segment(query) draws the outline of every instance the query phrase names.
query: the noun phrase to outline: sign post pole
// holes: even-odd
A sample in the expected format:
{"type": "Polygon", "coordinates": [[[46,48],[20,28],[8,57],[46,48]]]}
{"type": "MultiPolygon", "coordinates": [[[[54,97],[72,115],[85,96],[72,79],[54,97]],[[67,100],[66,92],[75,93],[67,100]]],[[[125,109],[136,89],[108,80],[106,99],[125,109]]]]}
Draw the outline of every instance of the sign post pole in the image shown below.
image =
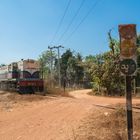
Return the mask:
{"type": "Polygon", "coordinates": [[[136,32],[136,25],[134,24],[130,24],[126,25],[119,25],[120,41],[120,69],[123,76],[124,74],[126,81],[125,80],[126,86],[126,100],[127,118],[127,126],[128,140],[133,140],[133,123],[132,106],[132,84],[131,86],[132,81],[132,77],[135,75],[137,66],[136,65],[136,39],[137,41],[136,32]]]}
{"type": "Polygon", "coordinates": [[[130,76],[126,76],[126,101],[127,115],[127,128],[128,136],[128,140],[133,140],[133,124],[132,109],[132,95],[131,91],[132,91],[131,83],[132,77],[130,76]]]}

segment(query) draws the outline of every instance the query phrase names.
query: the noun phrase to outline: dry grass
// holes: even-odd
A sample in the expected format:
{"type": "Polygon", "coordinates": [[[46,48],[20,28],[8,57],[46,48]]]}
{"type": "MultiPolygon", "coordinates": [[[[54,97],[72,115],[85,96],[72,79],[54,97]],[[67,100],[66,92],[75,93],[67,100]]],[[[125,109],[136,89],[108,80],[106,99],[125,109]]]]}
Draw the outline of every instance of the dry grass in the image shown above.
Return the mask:
{"type": "Polygon", "coordinates": [[[15,92],[8,92],[4,91],[6,92],[0,92],[0,110],[8,111],[12,111],[15,106],[22,105],[24,106],[31,102],[36,102],[46,99],[46,97],[41,95],[37,95],[29,94],[21,95],[15,92]]]}
{"type": "Polygon", "coordinates": [[[48,88],[46,94],[47,95],[59,96],[68,97],[73,97],[68,93],[67,89],[65,92],[63,88],[48,88]]]}
{"type": "Polygon", "coordinates": [[[13,102],[17,101],[15,102],[28,101],[26,102],[39,101],[45,99],[47,99],[47,97],[56,96],[54,97],[59,96],[72,97],[68,94],[67,90],[65,93],[63,89],[57,88],[50,88],[46,90],[48,91],[43,93],[27,94],[22,94],[22,95],[16,92],[0,91],[0,102],[12,102],[13,100],[13,102]]]}
{"type": "Polygon", "coordinates": [[[6,92],[2,94],[0,94],[0,102],[10,102],[15,101],[13,102],[18,101],[16,102],[21,101],[25,101],[29,102],[36,101],[44,99],[45,98],[41,95],[29,94],[21,95],[15,92],[6,92]]]}
{"type": "MultiPolygon", "coordinates": [[[[103,110],[99,110],[98,115],[98,116],[95,114],[90,115],[89,118],[86,119],[86,121],[79,129],[77,133],[77,140],[127,140],[127,132],[126,125],[127,127],[126,120],[126,113],[124,109],[119,107],[120,108],[116,108],[118,109],[114,111],[106,110],[107,111],[103,113],[103,110]]],[[[134,140],[140,140],[140,113],[133,113],[134,127],[134,140]]]]}
{"type": "Polygon", "coordinates": [[[24,104],[24,105],[29,103],[32,102],[37,102],[43,100],[47,100],[48,102],[51,98],[52,99],[63,96],[64,97],[73,97],[69,95],[68,92],[64,92],[63,89],[55,88],[51,89],[48,89],[47,92],[42,93],[30,94],[22,94],[22,95],[16,92],[0,91],[0,109],[3,109],[1,110],[6,109],[13,108],[15,104],[24,104]]]}

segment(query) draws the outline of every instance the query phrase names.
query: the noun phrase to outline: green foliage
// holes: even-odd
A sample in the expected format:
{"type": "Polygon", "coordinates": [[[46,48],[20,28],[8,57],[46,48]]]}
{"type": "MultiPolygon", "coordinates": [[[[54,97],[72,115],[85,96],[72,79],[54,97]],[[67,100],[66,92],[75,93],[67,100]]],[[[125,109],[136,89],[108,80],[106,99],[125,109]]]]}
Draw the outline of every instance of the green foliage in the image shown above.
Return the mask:
{"type": "Polygon", "coordinates": [[[63,55],[61,57],[61,71],[62,79],[63,81],[63,77],[66,76],[67,78],[67,80],[70,86],[77,85],[79,85],[82,80],[83,82],[84,70],[82,59],[82,56],[78,53],[76,54],[69,49],[70,50],[66,50],[65,54],[64,52],[63,55]]]}
{"type": "Polygon", "coordinates": [[[140,34],[138,34],[137,37],[137,45],[139,48],[140,44],[140,34]]]}
{"type": "Polygon", "coordinates": [[[109,43],[109,47],[112,53],[115,54],[117,53],[118,55],[120,52],[119,43],[116,39],[112,38],[111,33],[112,30],[111,29],[108,33],[109,43]]]}
{"type": "Polygon", "coordinates": [[[84,69],[84,79],[87,83],[87,80],[89,82],[90,81],[91,83],[92,79],[93,79],[91,73],[92,75],[92,69],[93,65],[96,61],[96,56],[90,55],[88,56],[86,56],[84,62],[83,61],[84,69]]]}
{"type": "Polygon", "coordinates": [[[55,58],[56,60],[56,56],[55,52],[52,52],[48,50],[43,52],[42,53],[39,57],[38,60],[40,64],[40,69],[42,77],[43,78],[48,77],[46,76],[50,73],[51,67],[51,60],[53,65],[55,58]]]}
{"type": "Polygon", "coordinates": [[[88,69],[87,72],[91,75],[92,79],[92,80],[94,84],[93,86],[96,91],[98,88],[98,92],[104,91],[101,89],[106,89],[107,93],[107,94],[111,95],[112,94],[122,94],[123,91],[124,93],[124,82],[122,76],[120,75],[119,62],[119,54],[120,50],[119,49],[119,45],[118,41],[112,38],[111,36],[111,32],[108,33],[109,39],[109,45],[110,51],[94,56],[89,55],[91,56],[86,57],[85,61],[87,69],[88,69]]]}
{"type": "Polygon", "coordinates": [[[120,73],[119,64],[119,58],[118,54],[114,54],[113,56],[110,52],[107,53],[103,55],[105,55],[104,59],[104,63],[102,67],[103,70],[104,68],[104,72],[102,78],[102,83],[101,83],[103,87],[105,87],[107,90],[108,94],[118,94],[116,93],[121,94],[123,91],[124,93],[123,86],[124,84],[123,79],[120,73]]]}
{"type": "MultiPolygon", "coordinates": [[[[84,60],[82,56],[82,55],[74,52],[69,49],[65,51],[62,55],[60,59],[61,80],[63,83],[63,78],[66,77],[67,79],[67,83],[70,87],[75,86],[77,86],[81,84],[92,83],[93,85],[94,91],[95,91],[99,94],[103,92],[103,91],[107,93],[105,94],[112,95],[117,94],[121,95],[124,94],[124,83],[125,83],[123,78],[120,73],[119,64],[119,58],[120,52],[119,41],[111,37],[111,29],[108,33],[109,45],[110,50],[104,53],[96,55],[92,55],[86,56],[84,60]]],[[[50,51],[45,51],[40,55],[39,59],[42,73],[45,75],[49,74],[50,71],[51,53],[50,51]]],[[[53,51],[52,55],[53,63],[53,71],[54,71],[53,76],[57,82],[58,80],[58,58],[57,60],[56,55],[53,51]]],[[[140,43],[140,35],[138,35],[137,42],[137,47],[138,45],[137,52],[137,62],[139,68],[140,66],[140,47],[139,49],[140,43]]],[[[137,80],[140,76],[140,72],[138,70],[138,75],[139,73],[137,80]]]]}
{"type": "Polygon", "coordinates": [[[68,66],[68,60],[73,56],[73,52],[69,49],[67,50],[65,50],[67,51],[62,54],[60,63],[61,69],[61,74],[62,76],[66,75],[66,73],[68,66]]]}
{"type": "Polygon", "coordinates": [[[7,65],[5,64],[0,64],[0,67],[5,66],[7,65]]]}

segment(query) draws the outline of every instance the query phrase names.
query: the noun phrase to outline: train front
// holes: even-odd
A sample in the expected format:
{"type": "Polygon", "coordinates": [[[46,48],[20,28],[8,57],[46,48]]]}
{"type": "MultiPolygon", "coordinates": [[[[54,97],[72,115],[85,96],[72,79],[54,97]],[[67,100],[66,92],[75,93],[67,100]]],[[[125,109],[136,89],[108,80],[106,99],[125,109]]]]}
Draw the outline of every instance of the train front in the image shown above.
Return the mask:
{"type": "Polygon", "coordinates": [[[43,92],[44,86],[43,81],[40,77],[40,67],[38,61],[30,59],[26,60],[22,60],[17,63],[18,65],[19,76],[18,81],[18,89],[20,93],[28,93],[43,92]]]}

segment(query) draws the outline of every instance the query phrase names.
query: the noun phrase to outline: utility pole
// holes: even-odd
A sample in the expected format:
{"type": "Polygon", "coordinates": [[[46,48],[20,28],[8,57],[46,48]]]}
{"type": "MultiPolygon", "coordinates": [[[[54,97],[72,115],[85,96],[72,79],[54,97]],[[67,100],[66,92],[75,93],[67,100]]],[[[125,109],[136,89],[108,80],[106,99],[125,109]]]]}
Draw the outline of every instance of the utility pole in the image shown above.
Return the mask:
{"type": "Polygon", "coordinates": [[[53,87],[53,83],[52,82],[53,78],[52,75],[53,77],[52,70],[53,60],[52,55],[52,51],[53,47],[48,46],[48,49],[50,49],[51,56],[50,60],[51,58],[51,65],[50,69],[51,79],[51,87],[53,87]]]}
{"type": "Polygon", "coordinates": [[[59,45],[60,46],[55,46],[52,48],[56,48],[58,52],[58,69],[59,81],[59,87],[61,87],[61,79],[60,66],[60,50],[58,49],[63,48],[65,48],[63,46],[59,45]]]}

